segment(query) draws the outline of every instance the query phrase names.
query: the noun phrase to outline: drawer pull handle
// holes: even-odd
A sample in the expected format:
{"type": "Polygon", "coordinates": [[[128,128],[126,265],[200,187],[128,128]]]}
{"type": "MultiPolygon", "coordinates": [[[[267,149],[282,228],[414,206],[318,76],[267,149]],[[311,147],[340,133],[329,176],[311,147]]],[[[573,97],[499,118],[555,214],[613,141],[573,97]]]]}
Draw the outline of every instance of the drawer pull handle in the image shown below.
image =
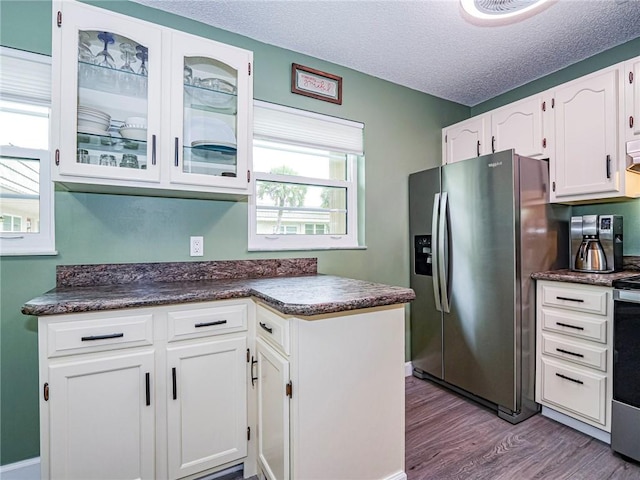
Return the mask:
{"type": "Polygon", "coordinates": [[[253,387],[258,379],[258,377],[256,376],[254,376],[254,366],[256,366],[258,362],[256,358],[255,360],[253,356],[251,358],[251,382],[253,387]]]}
{"type": "Polygon", "coordinates": [[[572,325],[564,323],[558,322],[556,322],[556,325],[564,327],[572,328],[578,330],[584,330],[584,328],[582,327],[572,325]]]}
{"type": "Polygon", "coordinates": [[[177,400],[177,374],[176,369],[174,366],[172,369],[172,380],[173,396],[173,400],[177,400]]]}
{"type": "Polygon", "coordinates": [[[268,333],[272,334],[273,332],[273,328],[267,326],[265,323],[259,322],[260,327],[267,331],[268,333]]]}
{"type": "Polygon", "coordinates": [[[146,372],[145,376],[146,404],[148,406],[150,406],[151,402],[150,395],[150,373],[146,372]]]}
{"type": "Polygon", "coordinates": [[[580,384],[582,385],[584,382],[564,375],[559,373],[555,373],[555,375],[563,379],[571,381],[575,383],[580,384]]]}
{"type": "Polygon", "coordinates": [[[584,301],[583,299],[579,299],[566,297],[556,296],[556,299],[560,300],[571,301],[580,303],[584,303],[584,301]]]}
{"type": "Polygon", "coordinates": [[[81,338],[82,341],[89,341],[102,340],[107,339],[120,338],[124,337],[124,333],[116,333],[112,334],[98,335],[90,336],[86,336],[81,338]]]}
{"type": "Polygon", "coordinates": [[[584,358],[584,355],[582,354],[573,352],[559,348],[556,348],[556,351],[566,354],[582,358],[584,358]]]}
{"type": "Polygon", "coordinates": [[[211,326],[226,324],[227,322],[227,320],[220,320],[218,321],[209,322],[203,323],[199,323],[195,324],[195,328],[197,328],[211,326]]]}

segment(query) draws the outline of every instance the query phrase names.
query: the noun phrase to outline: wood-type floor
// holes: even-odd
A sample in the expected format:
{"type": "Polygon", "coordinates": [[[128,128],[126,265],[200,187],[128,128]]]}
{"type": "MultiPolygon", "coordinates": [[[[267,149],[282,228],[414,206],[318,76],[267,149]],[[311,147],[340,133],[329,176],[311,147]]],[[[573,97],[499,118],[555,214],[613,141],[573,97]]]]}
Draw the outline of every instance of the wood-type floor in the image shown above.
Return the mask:
{"type": "MultiPolygon", "coordinates": [[[[405,470],[409,480],[640,480],[640,463],[630,462],[612,451],[608,445],[538,414],[517,425],[513,425],[499,418],[496,413],[437,385],[414,377],[406,377],[406,451],[405,470]]],[[[242,480],[242,473],[235,473],[217,480],[242,480]]],[[[256,476],[248,480],[257,480],[256,476]]]]}
{"type": "Polygon", "coordinates": [[[437,385],[414,377],[406,377],[406,472],[409,480],[636,480],[640,480],[640,464],[628,460],[613,452],[608,445],[538,414],[515,426],[497,417],[495,413],[437,385]]]}

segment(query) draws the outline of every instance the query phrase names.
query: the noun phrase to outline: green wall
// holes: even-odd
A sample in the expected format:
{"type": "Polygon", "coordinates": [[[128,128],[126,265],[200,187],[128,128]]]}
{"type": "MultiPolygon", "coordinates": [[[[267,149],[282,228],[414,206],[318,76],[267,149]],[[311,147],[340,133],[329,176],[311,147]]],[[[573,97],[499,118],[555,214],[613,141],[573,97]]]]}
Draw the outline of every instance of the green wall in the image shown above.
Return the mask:
{"type": "MultiPolygon", "coordinates": [[[[189,235],[205,235],[205,260],[318,256],[319,272],[405,286],[409,283],[409,260],[407,174],[440,164],[441,154],[441,127],[469,117],[469,108],[414,91],[352,70],[272,46],[133,3],[116,0],[96,3],[112,10],[251,50],[254,54],[254,92],[255,98],[354,120],[365,122],[366,184],[364,198],[366,250],[269,253],[247,253],[247,203],[239,202],[87,194],[56,192],[56,244],[59,255],[50,257],[3,257],[0,261],[1,310],[0,463],[7,464],[39,455],[37,344],[36,319],[20,315],[20,307],[26,301],[54,287],[56,264],[186,261],[194,260],[188,256],[189,235]],[[290,67],[294,62],[343,76],[343,105],[339,106],[290,93],[290,67]]],[[[0,45],[51,54],[51,3],[47,1],[2,1],[0,5],[0,45]]]]}

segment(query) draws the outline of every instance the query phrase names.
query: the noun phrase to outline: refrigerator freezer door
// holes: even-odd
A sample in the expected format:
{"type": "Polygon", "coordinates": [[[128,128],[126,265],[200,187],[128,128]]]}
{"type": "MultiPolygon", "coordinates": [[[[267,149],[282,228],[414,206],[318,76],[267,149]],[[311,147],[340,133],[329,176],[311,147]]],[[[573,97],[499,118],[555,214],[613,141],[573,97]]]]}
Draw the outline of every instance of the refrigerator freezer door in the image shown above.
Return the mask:
{"type": "MultiPolygon", "coordinates": [[[[439,302],[436,298],[435,291],[438,291],[438,284],[434,285],[434,276],[416,274],[415,265],[415,249],[411,248],[411,287],[416,293],[416,298],[411,305],[411,355],[413,367],[428,373],[442,380],[442,313],[438,309],[439,302]]],[[[413,245],[416,235],[431,235],[433,252],[432,257],[436,257],[436,240],[437,232],[433,230],[433,225],[437,225],[433,216],[439,209],[440,173],[440,167],[409,175],[410,220],[410,237],[413,245]]],[[[436,264],[431,275],[438,275],[436,264]]]]}
{"type": "Polygon", "coordinates": [[[442,172],[442,192],[447,192],[449,199],[447,218],[449,240],[448,284],[451,298],[451,312],[443,315],[443,336],[444,380],[475,395],[512,410],[516,410],[516,328],[518,313],[516,313],[516,229],[517,215],[514,179],[514,156],[511,150],[443,166],[442,172]]]}

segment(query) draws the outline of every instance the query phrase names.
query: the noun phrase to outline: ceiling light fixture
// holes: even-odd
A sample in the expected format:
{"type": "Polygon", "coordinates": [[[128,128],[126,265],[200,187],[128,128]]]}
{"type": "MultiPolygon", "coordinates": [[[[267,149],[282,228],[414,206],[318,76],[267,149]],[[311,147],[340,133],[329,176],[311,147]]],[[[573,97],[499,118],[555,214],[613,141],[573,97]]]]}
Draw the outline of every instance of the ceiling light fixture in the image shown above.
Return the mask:
{"type": "Polygon", "coordinates": [[[474,23],[509,23],[529,17],[538,12],[545,6],[550,5],[554,1],[546,0],[460,0],[463,11],[470,19],[474,23]]]}

